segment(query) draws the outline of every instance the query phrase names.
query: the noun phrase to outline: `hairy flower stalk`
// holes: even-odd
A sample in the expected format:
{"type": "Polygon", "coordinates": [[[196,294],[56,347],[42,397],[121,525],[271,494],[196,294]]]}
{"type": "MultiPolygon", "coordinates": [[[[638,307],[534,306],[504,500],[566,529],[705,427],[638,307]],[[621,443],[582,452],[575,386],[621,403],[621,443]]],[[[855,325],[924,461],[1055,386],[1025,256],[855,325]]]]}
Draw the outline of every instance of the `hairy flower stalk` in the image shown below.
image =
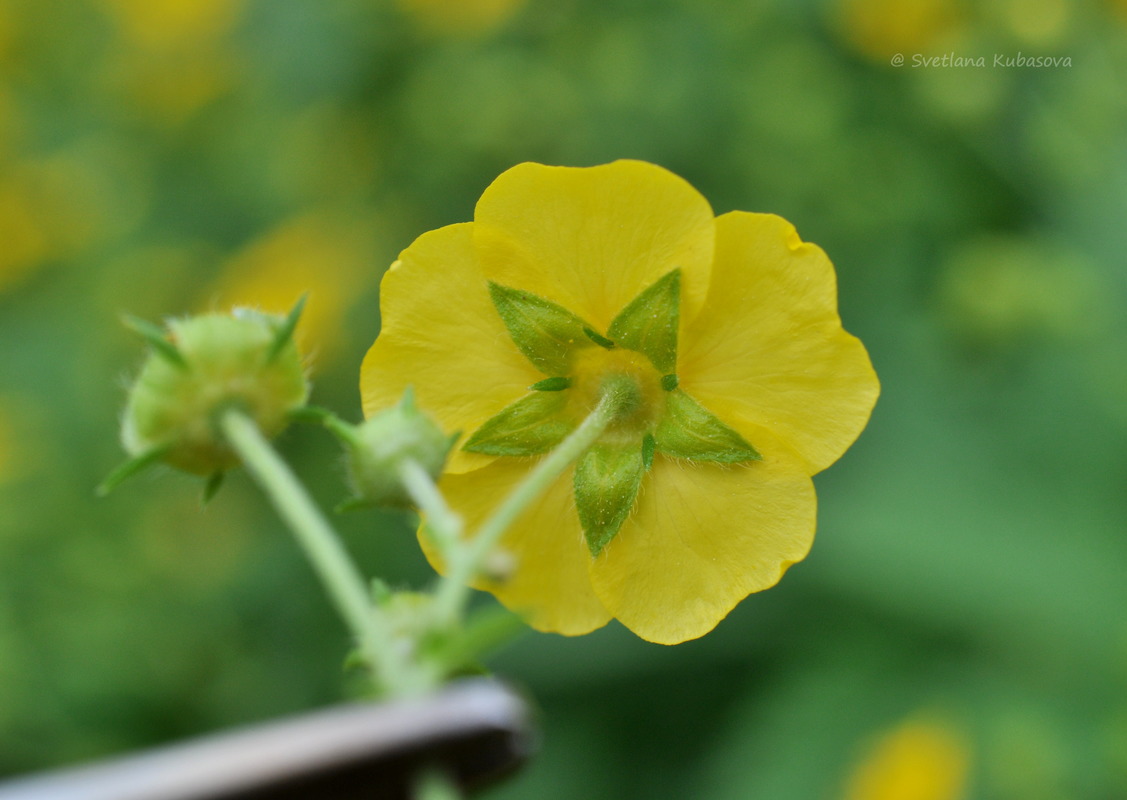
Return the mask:
{"type": "Polygon", "coordinates": [[[292,531],[352,634],[364,659],[372,668],[380,688],[388,694],[399,695],[430,688],[418,673],[405,663],[400,649],[396,647],[388,622],[370,601],[366,582],[357,570],[335,533],[294,475],[272,449],[252,419],[238,410],[230,410],[223,415],[220,423],[225,436],[292,531]]]}

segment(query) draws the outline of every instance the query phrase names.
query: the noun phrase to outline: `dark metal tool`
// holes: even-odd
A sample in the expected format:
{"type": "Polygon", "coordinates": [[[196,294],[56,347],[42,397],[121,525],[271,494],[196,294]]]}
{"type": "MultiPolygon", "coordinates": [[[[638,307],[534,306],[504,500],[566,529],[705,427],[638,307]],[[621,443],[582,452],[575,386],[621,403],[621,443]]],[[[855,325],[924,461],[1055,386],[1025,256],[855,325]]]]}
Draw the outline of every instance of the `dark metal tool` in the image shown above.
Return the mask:
{"type": "Polygon", "coordinates": [[[528,706],[519,695],[494,680],[465,680],[429,697],[376,704],[352,704],[99,763],[0,783],[0,800],[360,800],[409,798],[412,784],[424,769],[441,769],[464,788],[480,787],[510,772],[530,754],[534,739],[528,706]]]}

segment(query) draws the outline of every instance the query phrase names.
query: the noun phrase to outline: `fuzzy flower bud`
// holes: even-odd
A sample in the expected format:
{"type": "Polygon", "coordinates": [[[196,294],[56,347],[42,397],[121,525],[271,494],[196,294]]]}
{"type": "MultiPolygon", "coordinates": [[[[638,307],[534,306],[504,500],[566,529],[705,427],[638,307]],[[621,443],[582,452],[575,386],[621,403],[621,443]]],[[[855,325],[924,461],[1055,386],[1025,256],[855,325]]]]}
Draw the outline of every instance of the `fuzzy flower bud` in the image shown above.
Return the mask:
{"type": "Polygon", "coordinates": [[[219,417],[226,409],[237,408],[252,418],[265,436],[273,437],[286,427],[291,412],[305,404],[309,391],[300,354],[291,336],[300,310],[300,304],[288,318],[237,308],[232,315],[213,313],[169,322],[167,334],[143,323],[131,323],[154,347],[130,391],[122,429],[123,446],[136,459],[153,456],[172,466],[194,474],[215,475],[240,463],[218,428],[219,417]]]}
{"type": "Polygon", "coordinates": [[[453,441],[430,417],[418,410],[409,388],[398,405],[376,414],[352,429],[349,438],[348,473],[358,504],[403,507],[411,506],[411,501],[402,484],[401,470],[406,461],[414,461],[434,479],[438,479],[453,441]]]}

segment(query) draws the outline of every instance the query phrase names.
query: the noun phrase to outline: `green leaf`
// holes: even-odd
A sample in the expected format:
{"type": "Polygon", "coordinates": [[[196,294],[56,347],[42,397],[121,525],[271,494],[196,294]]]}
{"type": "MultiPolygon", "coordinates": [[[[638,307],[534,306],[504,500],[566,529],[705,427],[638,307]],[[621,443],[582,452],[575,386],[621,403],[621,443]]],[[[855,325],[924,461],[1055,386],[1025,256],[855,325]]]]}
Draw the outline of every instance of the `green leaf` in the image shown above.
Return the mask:
{"type": "Polygon", "coordinates": [[[621,311],[608,328],[608,336],[620,346],[645,354],[660,372],[673,373],[676,365],[679,320],[680,270],[674,269],[644,290],[621,311]]]}
{"type": "Polygon", "coordinates": [[[462,628],[442,633],[429,643],[433,658],[444,666],[446,672],[453,674],[478,667],[478,660],[502,647],[530,630],[523,619],[501,606],[486,605],[472,612],[462,628]]]}
{"type": "Polygon", "coordinates": [[[337,514],[342,514],[372,508],[375,503],[358,497],[350,497],[341,501],[334,506],[333,512],[337,514]]]}
{"type": "Polygon", "coordinates": [[[577,349],[590,346],[590,342],[584,333],[587,323],[566,309],[535,294],[490,282],[489,287],[491,298],[513,341],[524,355],[541,371],[550,376],[567,375],[571,368],[571,354],[577,349]]]}
{"type": "Polygon", "coordinates": [[[737,463],[761,460],[760,454],[739,434],[680,389],[668,393],[665,413],[654,432],[657,452],[676,457],[699,461],[726,463],[737,463]]]}
{"type": "Polygon", "coordinates": [[[512,456],[528,456],[546,453],[560,443],[575,427],[575,423],[564,418],[562,413],[567,405],[568,396],[562,392],[534,392],[510,405],[482,425],[469,439],[462,448],[467,451],[493,455],[512,456]]]}
{"type": "Polygon", "coordinates": [[[620,445],[599,443],[592,446],[581,458],[576,467],[574,478],[574,491],[579,519],[591,554],[596,557],[616,535],[629,514],[636,499],[645,469],[642,448],[635,443],[620,445]]]}

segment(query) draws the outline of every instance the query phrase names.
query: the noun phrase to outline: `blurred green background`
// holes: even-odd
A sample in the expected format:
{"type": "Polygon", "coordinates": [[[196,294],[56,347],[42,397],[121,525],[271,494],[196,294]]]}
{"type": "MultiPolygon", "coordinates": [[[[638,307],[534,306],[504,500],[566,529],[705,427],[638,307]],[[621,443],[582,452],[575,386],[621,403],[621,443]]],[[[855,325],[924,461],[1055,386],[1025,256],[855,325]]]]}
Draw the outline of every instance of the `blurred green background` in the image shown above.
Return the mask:
{"type": "MultiPolygon", "coordinates": [[[[98,502],[92,489],[120,459],[116,417],[143,349],[116,321],[123,310],[152,319],[242,302],[283,310],[306,288],[313,293],[301,336],[315,355],[315,401],[358,419],[358,363],[378,332],[377,287],[382,270],[422,231],[471,218],[475,199],[497,174],[521,160],[584,166],[629,156],[663,164],[692,182],[720,212],[736,209],[781,213],[836,261],[845,326],[866,342],[885,388],[868,430],[840,463],[817,478],[821,520],[814,552],[774,590],[748,599],[707,638],[671,648],[643,643],[616,624],[579,640],[530,633],[494,660],[499,673],[529,689],[542,708],[543,751],[525,771],[487,798],[736,798],[886,800],[1127,798],[1127,16],[1122,0],[804,0],[398,0],[0,0],[0,776],[51,767],[329,704],[345,696],[340,664],[347,637],[289,538],[243,475],[201,511],[198,483],[178,475],[145,476],[98,502]],[[1069,57],[1069,67],[993,66],[1017,55],[1069,57]],[[983,66],[917,66],[915,55],[985,58],[983,66]]],[[[340,519],[349,545],[367,568],[402,586],[423,586],[429,575],[405,515],[371,513],[340,519]]],[[[344,494],[333,444],[318,431],[293,430],[281,445],[326,506],[344,494]]]]}

